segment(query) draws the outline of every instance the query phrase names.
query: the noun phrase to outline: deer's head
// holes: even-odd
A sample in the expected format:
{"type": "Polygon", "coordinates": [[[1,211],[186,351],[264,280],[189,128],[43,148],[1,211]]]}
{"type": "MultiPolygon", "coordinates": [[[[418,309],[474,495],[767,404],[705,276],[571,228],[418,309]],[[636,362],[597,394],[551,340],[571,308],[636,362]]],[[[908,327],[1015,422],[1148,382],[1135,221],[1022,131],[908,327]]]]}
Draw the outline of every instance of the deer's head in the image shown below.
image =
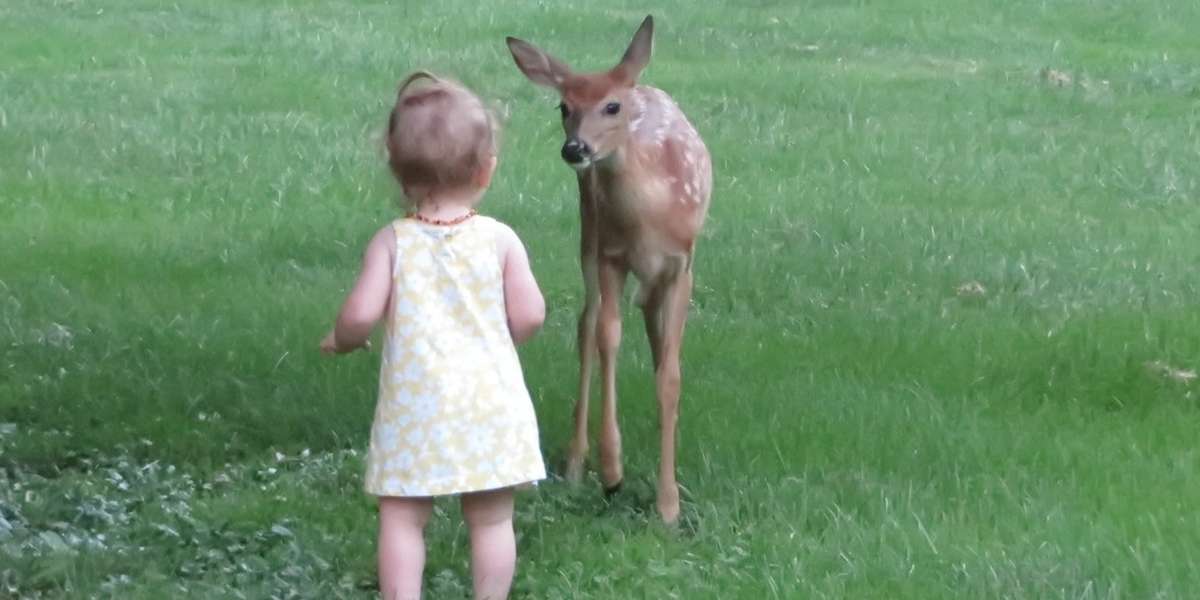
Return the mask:
{"type": "Polygon", "coordinates": [[[507,38],[507,44],[519,69],[533,82],[557,90],[561,98],[560,110],[566,138],[561,153],[564,160],[575,169],[583,169],[610,156],[624,144],[629,134],[629,121],[632,111],[631,93],[641,73],[649,61],[652,49],[653,19],[648,15],[637,31],[619,63],[608,71],[584,74],[575,73],[566,64],[527,42],[511,37],[507,38]]]}

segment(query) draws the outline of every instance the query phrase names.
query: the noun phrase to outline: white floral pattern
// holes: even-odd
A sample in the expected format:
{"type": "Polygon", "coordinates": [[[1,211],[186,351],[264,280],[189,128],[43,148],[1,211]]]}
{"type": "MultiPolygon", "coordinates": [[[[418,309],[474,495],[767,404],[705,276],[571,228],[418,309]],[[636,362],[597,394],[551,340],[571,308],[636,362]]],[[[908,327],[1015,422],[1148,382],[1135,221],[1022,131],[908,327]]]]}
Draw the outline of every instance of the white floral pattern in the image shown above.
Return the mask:
{"type": "Polygon", "coordinates": [[[503,282],[494,240],[499,223],[478,215],[460,225],[439,228],[403,218],[392,225],[396,238],[396,260],[380,377],[379,395],[367,459],[365,490],[371,494],[393,496],[433,496],[485,490],[533,482],[546,478],[536,421],[515,348],[508,331],[503,301],[503,282]]]}

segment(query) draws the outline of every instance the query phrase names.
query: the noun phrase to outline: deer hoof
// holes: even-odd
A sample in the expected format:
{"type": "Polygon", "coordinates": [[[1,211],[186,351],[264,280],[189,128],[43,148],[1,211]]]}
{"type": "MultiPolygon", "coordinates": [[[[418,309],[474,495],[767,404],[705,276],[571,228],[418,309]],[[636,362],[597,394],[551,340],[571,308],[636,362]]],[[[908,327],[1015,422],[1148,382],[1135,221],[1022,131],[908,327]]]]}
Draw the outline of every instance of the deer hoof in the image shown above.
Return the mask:
{"type": "Polygon", "coordinates": [[[566,472],[566,477],[567,481],[573,484],[577,484],[581,482],[583,478],[584,466],[584,462],[583,458],[578,458],[570,457],[567,459],[566,472]]]}
{"type": "Polygon", "coordinates": [[[611,484],[605,484],[603,488],[604,493],[605,497],[611,497],[620,492],[623,486],[623,479],[618,479],[615,483],[611,484]]]}
{"type": "Polygon", "coordinates": [[[680,515],[680,505],[678,493],[676,490],[674,493],[660,493],[657,503],[657,508],[662,519],[665,524],[670,525],[677,523],[680,515]]]}
{"type": "Polygon", "coordinates": [[[665,525],[673,525],[677,523],[680,515],[680,507],[677,505],[667,507],[659,506],[659,511],[665,525]]]}

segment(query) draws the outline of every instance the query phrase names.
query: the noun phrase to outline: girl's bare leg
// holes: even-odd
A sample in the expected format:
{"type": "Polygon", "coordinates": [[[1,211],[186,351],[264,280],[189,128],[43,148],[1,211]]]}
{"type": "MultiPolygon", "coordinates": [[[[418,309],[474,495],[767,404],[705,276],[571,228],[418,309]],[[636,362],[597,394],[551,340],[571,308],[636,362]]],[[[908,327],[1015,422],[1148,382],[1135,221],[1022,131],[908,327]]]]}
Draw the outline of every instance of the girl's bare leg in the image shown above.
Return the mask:
{"type": "Polygon", "coordinates": [[[422,579],[425,557],[424,529],[432,510],[432,498],[379,497],[378,573],[380,594],[384,600],[419,600],[421,595],[422,579]]]}
{"type": "Polygon", "coordinates": [[[503,600],[507,598],[513,577],[516,551],[512,519],[513,513],[513,497],[511,488],[462,495],[462,509],[469,528],[472,558],[472,572],[476,600],[503,600]]]}

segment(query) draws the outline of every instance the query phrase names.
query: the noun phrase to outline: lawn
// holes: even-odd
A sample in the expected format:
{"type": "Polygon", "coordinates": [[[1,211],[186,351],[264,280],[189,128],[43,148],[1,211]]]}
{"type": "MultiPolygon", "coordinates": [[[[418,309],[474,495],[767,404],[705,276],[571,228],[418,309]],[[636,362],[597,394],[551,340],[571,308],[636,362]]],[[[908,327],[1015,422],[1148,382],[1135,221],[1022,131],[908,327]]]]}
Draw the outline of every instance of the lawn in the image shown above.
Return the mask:
{"type": "MultiPolygon", "coordinates": [[[[557,99],[525,81],[506,52],[504,35],[523,36],[584,70],[611,66],[645,13],[656,15],[656,54],[643,79],[672,93],[705,137],[714,157],[715,193],[696,263],[697,285],[684,348],[679,470],[685,501],[679,527],[663,527],[653,511],[658,415],[641,320],[629,309],[619,378],[627,480],[622,493],[605,500],[594,473],[578,488],[555,477],[518,499],[519,563],[513,598],[1185,598],[1200,590],[1200,401],[1200,210],[1200,3],[1172,0],[687,2],[314,2],[7,0],[0,6],[0,596],[19,598],[368,598],[374,595],[374,503],[361,492],[362,462],[374,400],[378,354],[327,360],[316,352],[371,233],[399,213],[382,158],[381,135],[398,80],[417,67],[452,74],[481,91],[505,122],[500,168],[483,211],[512,224],[526,242],[550,308],[546,328],[521,352],[548,462],[557,469],[570,433],[575,390],[574,323],[581,300],[575,182],[558,156],[557,99]]],[[[428,532],[427,598],[464,598],[470,588],[466,535],[454,503],[444,502],[428,532]]]]}

